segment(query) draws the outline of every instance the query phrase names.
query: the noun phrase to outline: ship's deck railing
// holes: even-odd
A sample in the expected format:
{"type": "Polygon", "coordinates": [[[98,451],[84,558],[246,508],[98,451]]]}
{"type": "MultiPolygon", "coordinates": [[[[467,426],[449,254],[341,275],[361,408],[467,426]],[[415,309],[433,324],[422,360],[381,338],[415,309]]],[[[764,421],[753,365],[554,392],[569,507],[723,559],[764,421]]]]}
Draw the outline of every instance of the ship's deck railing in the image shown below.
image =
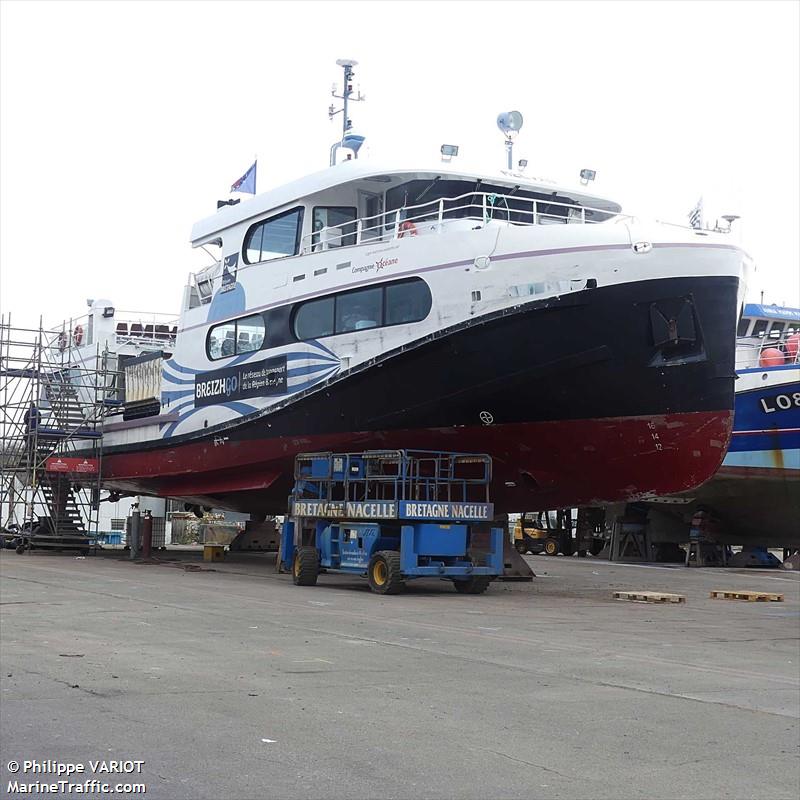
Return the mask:
{"type": "Polygon", "coordinates": [[[143,324],[162,324],[173,325],[178,323],[179,317],[172,313],[148,312],[117,310],[114,316],[115,321],[136,322],[143,324]]]}
{"type": "MultiPolygon", "coordinates": [[[[113,314],[115,328],[114,343],[119,344],[134,344],[151,345],[156,341],[168,348],[174,347],[179,318],[172,314],[153,312],[130,311],[114,309],[113,314]]],[[[44,332],[52,347],[62,350],[93,344],[92,340],[94,332],[90,323],[90,314],[62,321],[59,325],[48,329],[44,332]]]]}
{"type": "Polygon", "coordinates": [[[779,338],[763,337],[751,337],[738,337],[736,348],[736,370],[763,368],[800,364],[800,350],[787,341],[790,336],[783,336],[779,338]]]}
{"type": "Polygon", "coordinates": [[[613,219],[633,219],[629,216],[614,213],[606,209],[547,200],[526,198],[517,195],[482,192],[471,192],[452,198],[442,198],[419,204],[385,212],[369,217],[363,217],[341,225],[329,226],[305,235],[301,241],[301,253],[305,254],[329,249],[391,240],[416,235],[475,229],[490,224],[521,226],[552,224],[594,224],[613,219]]]}
{"type": "Polygon", "coordinates": [[[151,312],[120,311],[114,314],[116,343],[121,344],[134,343],[148,345],[158,342],[168,349],[174,349],[179,320],[174,314],[151,312]]]}

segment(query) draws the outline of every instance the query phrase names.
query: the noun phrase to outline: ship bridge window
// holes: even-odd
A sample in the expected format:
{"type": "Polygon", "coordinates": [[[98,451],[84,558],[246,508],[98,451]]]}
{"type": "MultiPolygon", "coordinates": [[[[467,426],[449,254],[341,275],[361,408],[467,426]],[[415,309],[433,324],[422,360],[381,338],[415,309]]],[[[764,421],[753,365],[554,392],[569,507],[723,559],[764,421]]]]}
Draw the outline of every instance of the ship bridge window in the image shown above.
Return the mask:
{"type": "Polygon", "coordinates": [[[769,338],[777,339],[780,338],[784,330],[785,324],[784,322],[773,322],[770,329],[768,334],[769,338]]]}
{"type": "Polygon", "coordinates": [[[327,247],[351,246],[356,244],[356,220],[357,212],[355,207],[322,207],[318,206],[313,208],[313,227],[312,246],[320,245],[320,236],[319,232],[326,228],[329,229],[325,235],[327,247]]]}
{"type": "Polygon", "coordinates": [[[303,212],[303,208],[299,207],[257,223],[250,227],[245,237],[244,246],[244,261],[248,264],[252,264],[297,254],[299,249],[303,212]]]}
{"type": "Polygon", "coordinates": [[[761,319],[757,320],[750,335],[753,336],[763,336],[766,332],[768,324],[768,320],[761,319]]]}
{"type": "Polygon", "coordinates": [[[750,318],[742,318],[739,322],[737,330],[737,337],[742,337],[746,335],[751,322],[750,318]]]}
{"type": "Polygon", "coordinates": [[[432,296],[426,283],[421,278],[412,278],[363,289],[353,290],[308,301],[297,306],[294,312],[294,333],[298,339],[304,340],[379,327],[417,322],[428,316],[432,305],[432,296]]]}
{"type": "Polygon", "coordinates": [[[264,318],[260,315],[250,315],[250,316],[216,325],[210,328],[207,338],[206,349],[208,357],[212,360],[228,357],[244,353],[260,350],[264,344],[265,330],[264,318]]]}
{"type": "Polygon", "coordinates": [[[518,224],[551,224],[583,221],[598,222],[613,217],[613,213],[583,209],[573,198],[555,193],[536,192],[516,186],[491,184],[478,180],[472,181],[460,180],[423,179],[413,180],[399,186],[390,188],[386,194],[386,225],[394,224],[396,211],[401,209],[401,218],[424,220],[438,218],[438,202],[443,199],[443,219],[464,218],[482,220],[485,212],[489,219],[507,221],[518,224]],[[533,212],[536,200],[536,220],[533,212]]]}

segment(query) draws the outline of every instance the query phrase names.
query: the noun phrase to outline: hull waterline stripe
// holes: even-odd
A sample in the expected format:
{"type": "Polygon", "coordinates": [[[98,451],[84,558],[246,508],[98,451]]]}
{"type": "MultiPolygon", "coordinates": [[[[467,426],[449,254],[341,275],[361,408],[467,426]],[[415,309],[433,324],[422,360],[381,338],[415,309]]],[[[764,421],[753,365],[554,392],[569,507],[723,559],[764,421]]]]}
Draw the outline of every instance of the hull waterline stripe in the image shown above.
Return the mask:
{"type": "Polygon", "coordinates": [[[737,436],[772,434],[778,434],[795,433],[800,432],[800,428],[778,428],[774,429],[754,430],[734,430],[732,435],[737,436]]]}

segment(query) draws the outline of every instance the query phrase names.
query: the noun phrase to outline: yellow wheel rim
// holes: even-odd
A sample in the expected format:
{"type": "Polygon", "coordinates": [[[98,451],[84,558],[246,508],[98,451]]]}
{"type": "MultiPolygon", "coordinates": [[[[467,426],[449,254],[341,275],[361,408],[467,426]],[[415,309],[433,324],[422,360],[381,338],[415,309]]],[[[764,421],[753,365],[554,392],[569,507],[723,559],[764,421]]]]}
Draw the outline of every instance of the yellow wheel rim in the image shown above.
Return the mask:
{"type": "Polygon", "coordinates": [[[552,542],[548,542],[546,546],[546,552],[551,555],[555,553],[557,548],[556,547],[552,542]]]}
{"type": "Polygon", "coordinates": [[[386,564],[382,561],[377,561],[373,567],[373,580],[376,585],[383,586],[387,580],[387,569],[386,564]]]}

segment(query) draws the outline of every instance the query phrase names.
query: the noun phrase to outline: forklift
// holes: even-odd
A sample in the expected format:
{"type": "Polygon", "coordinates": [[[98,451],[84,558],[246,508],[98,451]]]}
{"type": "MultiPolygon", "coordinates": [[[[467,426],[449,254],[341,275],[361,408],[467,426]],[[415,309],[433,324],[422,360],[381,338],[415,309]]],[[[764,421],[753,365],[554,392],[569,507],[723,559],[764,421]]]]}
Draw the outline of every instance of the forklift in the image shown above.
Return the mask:
{"type": "Polygon", "coordinates": [[[302,453],[295,458],[294,486],[289,499],[289,515],[282,528],[280,559],[283,570],[290,571],[295,585],[314,586],[320,573],[342,573],[366,578],[372,591],[379,594],[397,594],[403,590],[407,581],[422,577],[434,577],[451,582],[458,593],[481,594],[487,590],[491,582],[503,574],[503,528],[492,526],[494,505],[488,501],[492,459],[487,455],[431,451],[391,450],[353,453],[302,453]]]}
{"type": "Polygon", "coordinates": [[[529,553],[555,556],[559,554],[570,555],[576,552],[583,557],[588,552],[595,556],[601,552],[605,544],[603,509],[578,509],[577,519],[573,520],[572,508],[522,513],[513,528],[513,541],[515,549],[522,555],[529,553]]]}
{"type": "MultiPolygon", "coordinates": [[[[562,532],[557,520],[551,520],[549,512],[544,511],[540,512],[524,512],[516,523],[513,530],[514,546],[518,553],[523,554],[530,553],[554,556],[562,551],[562,532]]],[[[561,511],[555,513],[560,515],[561,511]]]]}

